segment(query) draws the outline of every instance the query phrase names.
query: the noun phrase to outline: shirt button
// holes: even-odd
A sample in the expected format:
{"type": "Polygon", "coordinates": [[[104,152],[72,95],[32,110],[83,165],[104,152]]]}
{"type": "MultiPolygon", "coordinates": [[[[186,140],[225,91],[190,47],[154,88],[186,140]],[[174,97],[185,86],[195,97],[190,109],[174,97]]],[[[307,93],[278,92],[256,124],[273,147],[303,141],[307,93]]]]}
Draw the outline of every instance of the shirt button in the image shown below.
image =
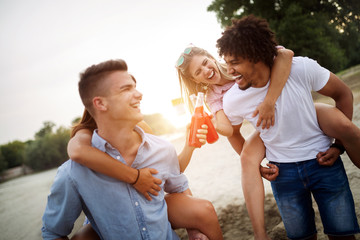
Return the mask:
{"type": "Polygon", "coordinates": [[[141,230],[146,231],[146,228],[145,227],[141,230]]]}
{"type": "Polygon", "coordinates": [[[120,156],[115,157],[119,160],[120,160],[120,156]]]}
{"type": "Polygon", "coordinates": [[[135,202],[135,205],[138,206],[140,204],[137,202],[135,202]]]}

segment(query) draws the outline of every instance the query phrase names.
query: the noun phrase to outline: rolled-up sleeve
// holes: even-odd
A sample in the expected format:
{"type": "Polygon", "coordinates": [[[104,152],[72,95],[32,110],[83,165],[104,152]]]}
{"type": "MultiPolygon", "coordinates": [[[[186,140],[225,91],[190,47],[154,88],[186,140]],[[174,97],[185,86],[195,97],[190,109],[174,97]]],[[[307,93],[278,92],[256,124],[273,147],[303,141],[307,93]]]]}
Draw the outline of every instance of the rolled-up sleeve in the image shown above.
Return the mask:
{"type": "Polygon", "coordinates": [[[68,168],[70,164],[70,161],[66,162],[59,168],[53,184],[49,195],[47,204],[42,220],[43,220],[42,235],[43,239],[54,239],[66,236],[70,234],[73,228],[74,223],[79,216],[82,210],[80,197],[75,187],[73,182],[70,177],[68,172],[68,168]]]}

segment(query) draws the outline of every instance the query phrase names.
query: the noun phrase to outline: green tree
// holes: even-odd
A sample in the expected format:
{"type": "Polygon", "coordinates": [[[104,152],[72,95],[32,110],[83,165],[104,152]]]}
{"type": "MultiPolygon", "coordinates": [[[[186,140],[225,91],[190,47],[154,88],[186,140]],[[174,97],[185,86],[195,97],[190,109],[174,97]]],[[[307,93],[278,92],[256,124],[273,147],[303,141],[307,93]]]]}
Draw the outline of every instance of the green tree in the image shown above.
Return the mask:
{"type": "Polygon", "coordinates": [[[14,141],[7,144],[1,146],[1,152],[4,159],[8,168],[11,168],[19,166],[23,164],[24,162],[24,153],[26,144],[24,142],[18,141],[14,141]]]}
{"type": "Polygon", "coordinates": [[[70,134],[70,130],[63,127],[59,127],[54,133],[53,130],[54,124],[50,122],[45,122],[43,127],[40,131],[35,134],[35,140],[31,141],[28,145],[25,152],[26,158],[26,162],[29,166],[35,170],[44,170],[52,168],[57,167],[64,162],[68,158],[66,149],[70,134]]]}
{"type": "Polygon", "coordinates": [[[342,0],[338,1],[328,0],[305,0],[301,1],[285,0],[214,0],[208,8],[208,11],[215,11],[218,20],[223,27],[230,25],[232,18],[239,18],[251,14],[267,19],[272,29],[275,33],[280,44],[294,51],[296,55],[308,56],[317,60],[320,64],[334,72],[338,71],[350,66],[360,63],[360,57],[357,50],[360,50],[360,1],[356,0],[342,0]]]}
{"type": "Polygon", "coordinates": [[[52,122],[50,121],[46,121],[43,123],[43,127],[36,133],[35,134],[35,138],[40,138],[45,136],[50,133],[52,133],[53,129],[55,126],[56,125],[52,122]]]}
{"type": "Polygon", "coordinates": [[[1,148],[0,149],[0,174],[5,170],[7,169],[7,161],[6,163],[5,158],[2,153],[1,148]]]}
{"type": "Polygon", "coordinates": [[[73,119],[71,123],[72,125],[73,126],[77,124],[81,121],[81,117],[77,117],[73,119]]]}

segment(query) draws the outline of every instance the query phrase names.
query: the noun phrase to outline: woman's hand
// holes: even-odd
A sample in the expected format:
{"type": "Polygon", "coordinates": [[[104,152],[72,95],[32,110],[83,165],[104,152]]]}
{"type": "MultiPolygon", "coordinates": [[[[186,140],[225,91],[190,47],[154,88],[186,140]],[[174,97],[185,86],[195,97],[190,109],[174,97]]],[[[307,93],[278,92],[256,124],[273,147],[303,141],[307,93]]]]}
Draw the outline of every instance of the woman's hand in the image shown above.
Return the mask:
{"type": "Polygon", "coordinates": [[[158,193],[161,189],[160,185],[162,182],[162,180],[155,177],[153,175],[158,173],[159,172],[155,169],[149,168],[142,168],[144,169],[140,169],[138,182],[132,186],[139,192],[144,195],[147,200],[151,201],[152,199],[151,195],[156,196],[158,195],[158,193]]]}
{"type": "MultiPolygon", "coordinates": [[[[207,131],[208,127],[206,124],[203,124],[200,129],[197,130],[197,132],[196,136],[199,140],[199,142],[203,145],[207,144],[206,143],[206,141],[208,130],[207,131]]],[[[190,124],[187,125],[186,143],[187,147],[189,144],[189,140],[190,128],[190,124]]]]}
{"type": "Polygon", "coordinates": [[[275,120],[275,105],[270,103],[266,101],[264,101],[258,105],[256,109],[253,113],[252,117],[254,117],[258,115],[259,113],[259,117],[256,125],[258,128],[261,124],[262,125],[262,129],[266,129],[265,128],[269,129],[271,127],[269,126],[274,126],[275,120]]]}
{"type": "Polygon", "coordinates": [[[200,129],[197,130],[197,134],[196,135],[199,140],[199,142],[203,145],[205,145],[207,141],[206,138],[207,140],[208,126],[205,124],[203,124],[200,129]]]}

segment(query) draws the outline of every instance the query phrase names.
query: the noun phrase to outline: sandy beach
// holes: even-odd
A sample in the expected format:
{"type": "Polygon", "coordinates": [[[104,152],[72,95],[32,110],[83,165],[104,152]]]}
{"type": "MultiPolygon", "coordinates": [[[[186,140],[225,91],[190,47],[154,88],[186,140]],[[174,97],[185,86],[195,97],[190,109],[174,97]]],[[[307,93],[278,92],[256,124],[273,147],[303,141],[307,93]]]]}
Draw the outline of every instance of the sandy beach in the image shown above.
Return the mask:
{"type": "MultiPolygon", "coordinates": [[[[216,208],[225,239],[230,240],[242,240],[253,239],[253,232],[244,202],[241,186],[240,175],[241,169],[239,157],[224,137],[220,137],[219,141],[211,145],[206,145],[196,151],[185,173],[189,180],[193,196],[210,200],[216,208]]],[[[0,184],[0,240],[36,240],[41,239],[41,218],[44,210],[51,185],[56,174],[56,169],[22,177],[0,184]]],[[[266,195],[265,208],[266,228],[271,238],[278,240],[286,239],[285,231],[268,181],[264,180],[266,195]]],[[[345,153],[344,153],[342,156],[354,198],[358,220],[360,223],[360,170],[354,166],[345,153]]],[[[354,123],[360,128],[360,95],[357,90],[354,94],[354,123]]],[[[318,239],[328,239],[323,233],[322,226],[318,212],[316,210],[316,216],[318,235],[318,239]]],[[[185,141],[183,136],[171,140],[177,150],[181,150],[185,141]]],[[[245,137],[252,133],[253,129],[249,124],[242,128],[242,132],[245,137]]],[[[75,232],[81,225],[85,216],[81,215],[74,227],[75,232]]],[[[183,239],[187,239],[183,230],[176,231],[183,239]]],[[[360,233],[355,238],[360,240],[360,233]]]]}

